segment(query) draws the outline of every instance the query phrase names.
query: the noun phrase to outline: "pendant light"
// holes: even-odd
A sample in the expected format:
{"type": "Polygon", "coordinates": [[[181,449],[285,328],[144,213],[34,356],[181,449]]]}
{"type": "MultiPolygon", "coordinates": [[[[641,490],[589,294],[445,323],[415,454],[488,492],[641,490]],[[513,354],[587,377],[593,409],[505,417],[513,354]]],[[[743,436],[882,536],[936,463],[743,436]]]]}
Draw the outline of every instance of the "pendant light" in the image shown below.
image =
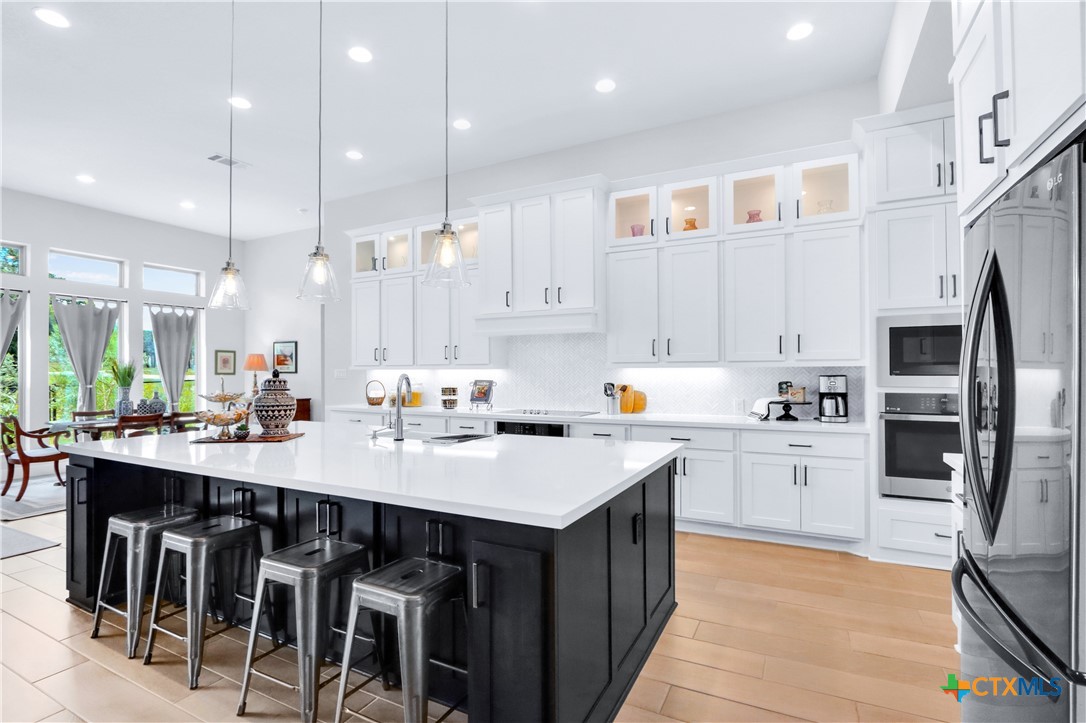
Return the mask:
{"type": "MultiPolygon", "coordinates": [[[[232,258],[233,167],[234,163],[233,150],[234,104],[229,102],[229,155],[228,228],[228,258],[214,287],[208,305],[209,309],[238,310],[249,310],[249,304],[246,286],[232,258]]],[[[231,1],[230,99],[234,98],[235,14],[235,3],[231,1]]]]}
{"type": "Polygon", "coordinates": [[[449,2],[445,1],[445,75],[444,79],[445,107],[444,123],[445,131],[445,212],[444,221],[435,237],[433,252],[423,285],[450,288],[468,287],[470,283],[467,279],[460,243],[456,232],[449,222],[449,31],[449,2]]]}
{"type": "Polygon", "coordinates": [[[313,252],[308,255],[306,266],[297,297],[302,300],[320,303],[339,300],[335,274],[328,255],[322,244],[322,219],[323,213],[322,190],[322,105],[323,51],[323,0],[319,4],[318,76],[318,216],[317,243],[313,252]]]}

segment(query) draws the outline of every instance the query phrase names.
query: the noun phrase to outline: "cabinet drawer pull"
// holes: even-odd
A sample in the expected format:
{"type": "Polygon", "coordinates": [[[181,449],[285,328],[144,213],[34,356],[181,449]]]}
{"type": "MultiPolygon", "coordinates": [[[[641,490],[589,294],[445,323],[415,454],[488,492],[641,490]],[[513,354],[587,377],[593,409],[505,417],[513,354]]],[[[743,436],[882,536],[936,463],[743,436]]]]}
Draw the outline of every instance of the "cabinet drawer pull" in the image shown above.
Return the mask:
{"type": "Polygon", "coordinates": [[[594,438],[595,437],[610,437],[613,435],[610,433],[593,433],[594,438]]]}
{"type": "Polygon", "coordinates": [[[935,532],[934,535],[936,538],[943,539],[952,539],[952,536],[946,534],[935,532]]]}
{"type": "Polygon", "coordinates": [[[459,425],[458,429],[467,430],[473,430],[477,429],[477,427],[473,425],[459,425]]]}
{"type": "Polygon", "coordinates": [[[993,134],[993,144],[997,147],[1006,147],[1010,145],[1010,138],[1001,139],[999,132],[999,120],[1000,114],[999,112],[998,101],[1002,100],[1009,99],[1009,89],[992,95],[993,134]]]}
{"type": "Polygon", "coordinates": [[[993,120],[993,113],[986,113],[978,116],[978,137],[979,163],[984,164],[993,164],[995,160],[994,156],[984,156],[983,124],[985,120],[993,120]]]}
{"type": "Polygon", "coordinates": [[[936,163],[937,176],[937,180],[936,187],[942,187],[942,163],[936,163]]]}
{"type": "Polygon", "coordinates": [[[353,419],[348,419],[349,422],[354,423],[358,423],[362,422],[362,420],[357,418],[351,418],[353,419]]]}
{"type": "Polygon", "coordinates": [[[688,442],[692,440],[692,438],[682,437],[670,437],[670,440],[673,441],[688,442]]]}
{"type": "Polygon", "coordinates": [[[506,291],[505,294],[505,304],[507,308],[511,307],[510,298],[511,291],[506,291]]]}
{"type": "Polygon", "coordinates": [[[1050,459],[1050,455],[1037,455],[1037,459],[1041,459],[1045,460],[1050,459]]]}
{"type": "Polygon", "coordinates": [[[422,424],[423,423],[415,422],[407,422],[407,425],[410,426],[421,426],[422,424]]]}
{"type": "Polygon", "coordinates": [[[788,443],[789,448],[790,447],[803,448],[812,448],[814,444],[804,444],[788,443]]]}

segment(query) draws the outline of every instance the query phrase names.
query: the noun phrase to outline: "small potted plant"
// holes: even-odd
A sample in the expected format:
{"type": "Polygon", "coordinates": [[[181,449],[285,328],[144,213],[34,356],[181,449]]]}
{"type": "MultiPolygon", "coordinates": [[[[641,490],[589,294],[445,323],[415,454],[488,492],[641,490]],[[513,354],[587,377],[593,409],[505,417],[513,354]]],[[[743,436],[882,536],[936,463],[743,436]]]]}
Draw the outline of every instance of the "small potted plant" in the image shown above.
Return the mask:
{"type": "Polygon", "coordinates": [[[247,438],[250,433],[250,429],[247,424],[243,423],[235,427],[234,434],[234,438],[238,440],[243,440],[247,438]]]}
{"type": "Polygon", "coordinates": [[[115,410],[116,416],[129,415],[133,413],[133,405],[130,397],[131,387],[135,378],[136,368],[134,363],[118,364],[115,359],[111,364],[110,371],[117,384],[117,396],[115,410]]]}

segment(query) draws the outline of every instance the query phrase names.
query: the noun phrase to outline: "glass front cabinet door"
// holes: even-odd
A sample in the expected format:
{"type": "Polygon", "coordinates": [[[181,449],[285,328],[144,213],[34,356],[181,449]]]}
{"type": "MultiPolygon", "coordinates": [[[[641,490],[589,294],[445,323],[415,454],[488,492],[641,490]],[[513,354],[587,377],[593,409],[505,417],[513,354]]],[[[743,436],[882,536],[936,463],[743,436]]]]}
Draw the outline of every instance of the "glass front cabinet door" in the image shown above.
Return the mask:
{"type": "Polygon", "coordinates": [[[718,179],[713,177],[665,185],[660,190],[661,213],[664,217],[664,237],[668,240],[679,240],[716,235],[719,231],[719,192],[718,179]]]}
{"type": "Polygon", "coordinates": [[[859,210],[857,159],[855,154],[792,164],[792,192],[795,200],[796,226],[840,221],[858,218],[859,210]]]}
{"type": "Polygon", "coordinates": [[[413,233],[412,229],[406,229],[381,233],[381,252],[380,265],[382,274],[410,273],[413,269],[413,252],[412,247],[413,233]]]}
{"type": "Polygon", "coordinates": [[[610,197],[608,221],[608,235],[609,245],[626,245],[652,242],[656,241],[656,187],[650,187],[612,193],[610,197]]]}
{"type": "Polygon", "coordinates": [[[784,226],[784,166],[769,168],[724,175],[725,233],[736,234],[779,228],[784,226]]]}
{"type": "MultiPolygon", "coordinates": [[[[479,226],[477,217],[467,219],[454,219],[450,223],[457,232],[461,248],[461,252],[465,263],[468,267],[478,265],[479,233],[479,226]]],[[[441,223],[435,223],[416,228],[417,250],[416,268],[420,270],[426,269],[432,261],[436,236],[441,227],[441,223]]]]}
{"type": "Polygon", "coordinates": [[[380,272],[380,235],[372,235],[352,237],[352,253],[353,257],[352,270],[352,278],[357,279],[377,276],[380,272]]]}

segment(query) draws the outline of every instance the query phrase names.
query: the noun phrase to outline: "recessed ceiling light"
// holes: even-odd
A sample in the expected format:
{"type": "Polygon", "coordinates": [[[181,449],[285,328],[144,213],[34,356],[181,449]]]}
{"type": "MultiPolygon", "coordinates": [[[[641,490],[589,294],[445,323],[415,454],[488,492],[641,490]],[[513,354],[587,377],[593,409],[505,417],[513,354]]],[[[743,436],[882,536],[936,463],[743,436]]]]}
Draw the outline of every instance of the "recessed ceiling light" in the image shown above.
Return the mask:
{"type": "Polygon", "coordinates": [[[235,107],[241,109],[250,109],[252,106],[251,102],[246,99],[242,97],[232,97],[228,98],[228,102],[235,107]]]}
{"type": "Polygon", "coordinates": [[[471,128],[471,123],[466,119],[461,118],[453,121],[452,126],[459,130],[466,130],[471,128]]]}
{"type": "Polygon", "coordinates": [[[86,184],[94,184],[96,179],[92,176],[88,174],[80,174],[75,177],[77,181],[86,184]]]}
{"type": "Polygon", "coordinates": [[[348,159],[353,160],[360,160],[363,158],[363,154],[360,151],[351,149],[347,151],[345,155],[348,159]]]}
{"type": "Polygon", "coordinates": [[[465,226],[463,225],[459,225],[457,229],[461,231],[465,229],[465,226]]]}
{"type": "Polygon", "coordinates": [[[688,206],[683,208],[684,211],[692,211],[696,210],[696,207],[694,206],[688,206]]]}
{"type": "Polygon", "coordinates": [[[615,90],[616,86],[615,81],[609,78],[603,78],[595,83],[595,91],[602,93],[609,93],[615,90]]]}
{"type": "Polygon", "coordinates": [[[787,31],[786,35],[787,39],[795,41],[807,38],[813,31],[813,27],[811,23],[807,22],[801,22],[794,25],[787,31]]]}
{"type": "Polygon", "coordinates": [[[66,28],[70,27],[70,22],[64,15],[54,10],[39,7],[34,9],[34,13],[37,18],[48,25],[59,28],[66,28]]]}
{"type": "Polygon", "coordinates": [[[351,59],[360,63],[367,63],[372,61],[374,55],[366,47],[356,46],[349,49],[348,54],[351,59]]]}
{"type": "Polygon", "coordinates": [[[195,203],[189,200],[184,200],[179,203],[180,207],[186,210],[192,210],[196,208],[195,203]]]}

